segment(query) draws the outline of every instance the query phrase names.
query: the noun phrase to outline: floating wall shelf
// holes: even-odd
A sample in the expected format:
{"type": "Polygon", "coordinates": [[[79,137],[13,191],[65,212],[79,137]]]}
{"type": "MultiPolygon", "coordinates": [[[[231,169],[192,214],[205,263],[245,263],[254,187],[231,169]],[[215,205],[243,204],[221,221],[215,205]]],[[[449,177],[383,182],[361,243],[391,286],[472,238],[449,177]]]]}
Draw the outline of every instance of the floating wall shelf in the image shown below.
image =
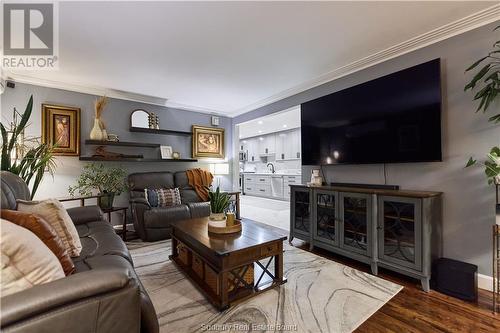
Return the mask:
{"type": "Polygon", "coordinates": [[[138,132],[154,134],[169,135],[190,136],[192,136],[192,132],[180,131],[161,129],[154,129],[146,128],[134,127],[130,127],[130,132],[138,132]]]}
{"type": "Polygon", "coordinates": [[[122,146],[139,147],[156,148],[160,147],[160,144],[152,143],[131,142],[121,141],[109,141],[89,140],[85,140],[85,144],[88,145],[92,145],[113,146],[122,146]]]}
{"type": "Polygon", "coordinates": [[[196,159],[166,159],[144,158],[107,158],[87,156],[81,156],[78,160],[85,161],[91,161],[114,162],[198,162],[198,160],[196,159]]]}

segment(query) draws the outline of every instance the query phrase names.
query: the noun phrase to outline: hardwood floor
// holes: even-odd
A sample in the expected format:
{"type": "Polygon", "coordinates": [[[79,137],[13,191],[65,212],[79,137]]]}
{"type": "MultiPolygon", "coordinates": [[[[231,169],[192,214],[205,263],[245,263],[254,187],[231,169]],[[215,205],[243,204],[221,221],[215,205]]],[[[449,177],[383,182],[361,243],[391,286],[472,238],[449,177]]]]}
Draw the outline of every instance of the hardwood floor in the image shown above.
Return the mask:
{"type": "MultiPolygon", "coordinates": [[[[395,332],[399,333],[406,332],[500,332],[500,314],[492,314],[492,293],[480,289],[478,301],[473,303],[460,300],[432,290],[428,293],[424,292],[420,289],[420,282],[387,270],[380,269],[379,276],[404,286],[404,289],[400,292],[358,328],[355,332],[395,332]]],[[[323,249],[315,248],[312,252],[323,257],[342,263],[363,271],[369,272],[369,266],[331,253],[323,249]]],[[[299,248],[309,251],[308,245],[300,244],[299,248]]],[[[294,241],[294,246],[299,242],[294,241]]]]}

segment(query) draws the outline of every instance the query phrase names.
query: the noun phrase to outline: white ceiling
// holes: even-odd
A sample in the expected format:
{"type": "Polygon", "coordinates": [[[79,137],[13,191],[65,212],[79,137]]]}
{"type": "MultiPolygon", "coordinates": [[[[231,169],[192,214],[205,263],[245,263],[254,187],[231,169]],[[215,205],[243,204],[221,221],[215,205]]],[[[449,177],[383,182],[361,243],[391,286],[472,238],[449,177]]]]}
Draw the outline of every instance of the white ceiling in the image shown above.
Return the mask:
{"type": "Polygon", "coordinates": [[[238,125],[239,131],[239,138],[241,139],[283,131],[301,127],[301,120],[300,105],[281,112],[276,113],[249,121],[238,125]]]}
{"type": "Polygon", "coordinates": [[[216,112],[233,116],[257,107],[295,90],[325,74],[493,5],[498,2],[370,2],[115,2],[59,2],[60,70],[22,73],[27,77],[68,86],[109,88],[169,99],[167,105],[216,112]]]}

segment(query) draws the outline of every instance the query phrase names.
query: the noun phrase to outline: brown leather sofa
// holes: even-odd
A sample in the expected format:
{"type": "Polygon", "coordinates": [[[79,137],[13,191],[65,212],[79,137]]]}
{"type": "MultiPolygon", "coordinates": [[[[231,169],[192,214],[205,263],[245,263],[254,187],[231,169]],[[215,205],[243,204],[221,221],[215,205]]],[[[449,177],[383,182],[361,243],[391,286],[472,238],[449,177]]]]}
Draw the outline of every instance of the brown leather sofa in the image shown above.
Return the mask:
{"type": "MultiPolygon", "coordinates": [[[[75,273],[64,278],[16,293],[1,298],[1,332],[37,332],[89,332],[116,333],[129,332],[156,333],[160,331],[155,310],[147,293],[143,287],[134,270],[132,258],[124,242],[117,236],[109,223],[104,220],[100,208],[96,206],[86,206],[67,209],[69,214],[77,229],[83,248],[79,257],[73,259],[76,269],[75,273]]],[[[2,171],[0,175],[1,181],[1,209],[16,209],[16,199],[30,200],[29,189],[21,178],[9,172],[2,171]]]]}
{"type": "Polygon", "coordinates": [[[201,202],[194,189],[189,184],[185,170],[180,172],[158,172],[138,173],[130,174],[128,178],[130,201],[134,227],[140,238],[145,241],[155,241],[170,238],[171,232],[170,222],[197,217],[209,216],[210,212],[210,207],[208,202],[201,202]],[[145,198],[144,189],[173,188],[178,187],[181,195],[182,205],[170,207],[151,207],[145,198]]]}

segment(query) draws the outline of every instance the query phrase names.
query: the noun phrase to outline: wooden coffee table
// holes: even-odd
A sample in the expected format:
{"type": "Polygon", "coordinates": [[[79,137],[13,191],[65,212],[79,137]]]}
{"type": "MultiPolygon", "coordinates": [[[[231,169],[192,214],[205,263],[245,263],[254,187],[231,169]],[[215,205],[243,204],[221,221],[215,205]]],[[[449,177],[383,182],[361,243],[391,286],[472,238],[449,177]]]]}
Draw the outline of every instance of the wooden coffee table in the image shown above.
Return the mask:
{"type": "Polygon", "coordinates": [[[288,238],[277,229],[246,219],[242,219],[242,231],[236,234],[224,235],[214,235],[208,233],[208,217],[172,222],[172,254],[169,258],[195,283],[213,305],[221,311],[227,309],[230,305],[287,282],[283,275],[283,241],[288,238]],[[270,266],[274,260],[274,271],[270,266]]]}

